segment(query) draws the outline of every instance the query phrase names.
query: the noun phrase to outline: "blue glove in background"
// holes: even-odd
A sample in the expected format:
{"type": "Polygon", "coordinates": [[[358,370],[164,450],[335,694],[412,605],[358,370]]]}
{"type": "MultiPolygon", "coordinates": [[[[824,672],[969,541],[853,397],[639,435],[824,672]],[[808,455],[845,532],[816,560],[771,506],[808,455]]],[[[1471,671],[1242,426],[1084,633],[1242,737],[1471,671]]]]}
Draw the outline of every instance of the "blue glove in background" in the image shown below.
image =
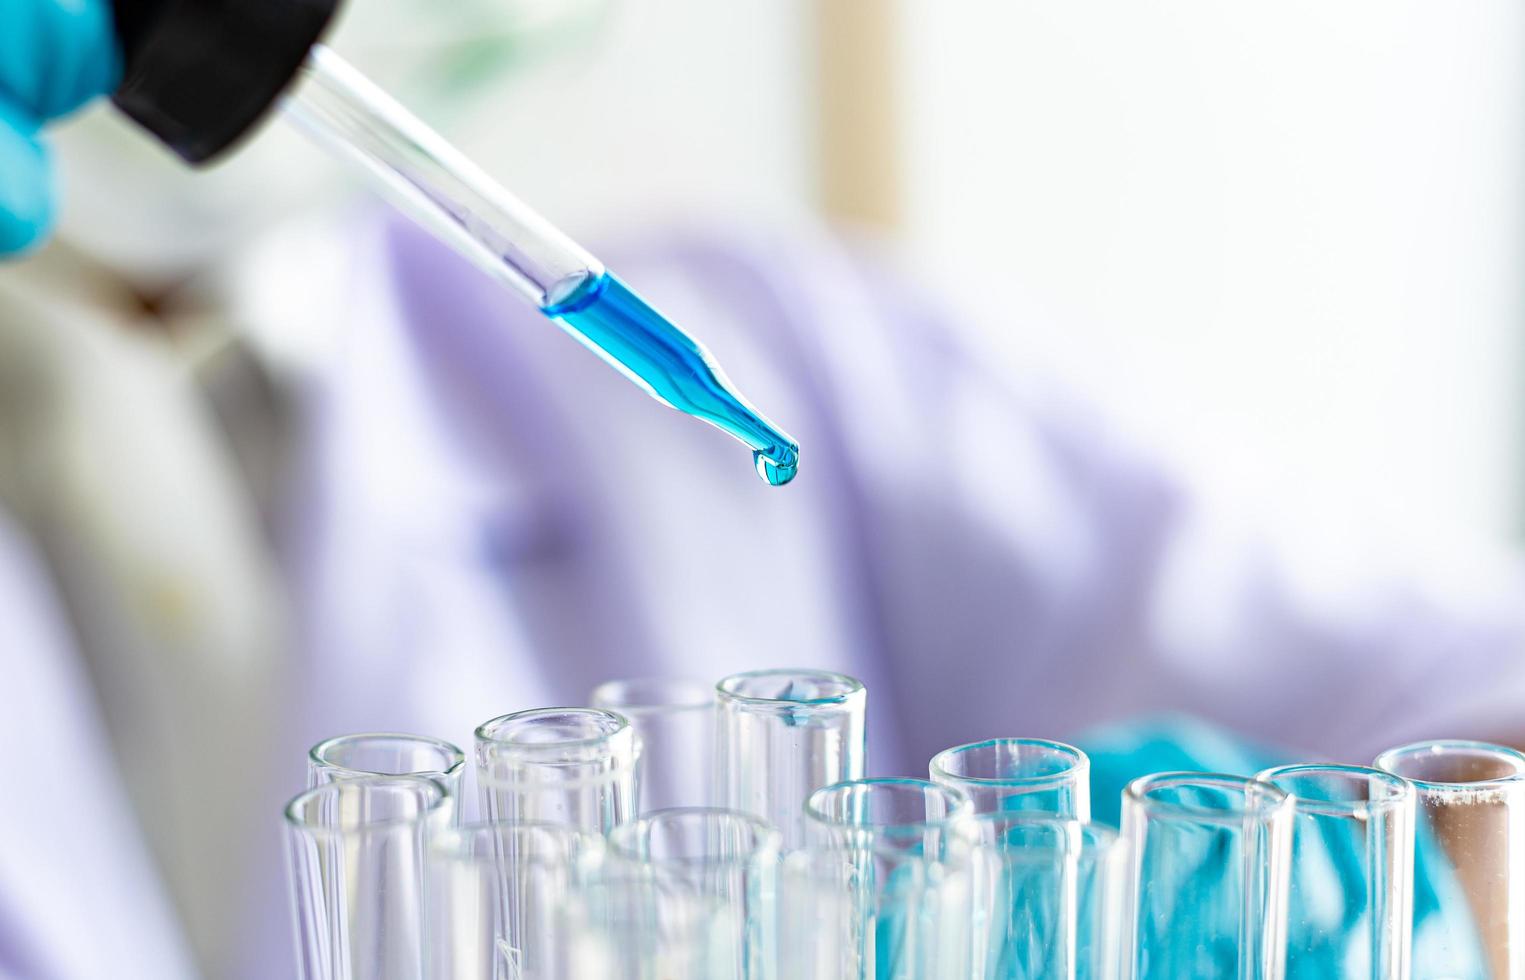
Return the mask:
{"type": "Polygon", "coordinates": [[[0,255],[21,251],[40,242],[53,222],[54,188],[47,150],[39,138],[43,124],[77,109],[87,101],[115,88],[121,69],[109,4],[103,0],[0,0],[0,255]]]}
{"type": "MultiPolygon", "coordinates": [[[[1271,766],[1310,761],[1273,748],[1252,744],[1196,719],[1168,715],[1101,729],[1075,740],[1091,759],[1093,819],[1118,826],[1122,791],[1132,779],[1155,772],[1196,771],[1251,775],[1271,766]]],[[[1423,832],[1416,842],[1414,901],[1413,975],[1480,980],[1488,973],[1466,899],[1440,846],[1423,832]]],[[[1318,980],[1351,976],[1351,958],[1365,934],[1365,922],[1343,920],[1338,902],[1321,909],[1310,904],[1307,917],[1288,919],[1289,948],[1309,951],[1288,963],[1287,980],[1318,980]]],[[[1361,874],[1362,857],[1353,838],[1333,834],[1303,841],[1303,850],[1294,855],[1294,888],[1306,896],[1322,891],[1345,895],[1361,874]]],[[[1234,976],[1235,939],[1226,935],[1206,948],[1223,959],[1220,976],[1234,976]]]]}

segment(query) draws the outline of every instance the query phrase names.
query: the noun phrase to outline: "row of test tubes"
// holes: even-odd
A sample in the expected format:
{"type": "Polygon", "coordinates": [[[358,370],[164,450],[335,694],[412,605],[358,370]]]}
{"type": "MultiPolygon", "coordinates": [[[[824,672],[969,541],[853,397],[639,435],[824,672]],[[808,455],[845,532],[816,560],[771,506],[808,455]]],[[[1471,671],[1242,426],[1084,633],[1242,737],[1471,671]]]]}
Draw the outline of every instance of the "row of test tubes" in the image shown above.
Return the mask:
{"type": "Polygon", "coordinates": [[[1384,980],[1483,980],[1525,975],[1525,754],[1478,742],[1427,742],[1384,752],[1373,765],[1283,765],[1251,776],[1178,771],[1141,777],[1124,790],[1120,830],[1090,821],[1089,760],[1075,747],[1043,739],[1003,738],[950,748],[929,761],[929,778],[864,778],[866,689],[852,677],[820,671],[771,670],[732,675],[715,686],[675,681],[614,681],[593,691],[590,707],[529,710],[489,720],[475,731],[475,794],[465,794],[466,754],[446,741],[409,735],[343,735],[311,750],[308,787],[285,810],[299,972],[303,980],[1119,980],[1377,978],[1384,980]]]}

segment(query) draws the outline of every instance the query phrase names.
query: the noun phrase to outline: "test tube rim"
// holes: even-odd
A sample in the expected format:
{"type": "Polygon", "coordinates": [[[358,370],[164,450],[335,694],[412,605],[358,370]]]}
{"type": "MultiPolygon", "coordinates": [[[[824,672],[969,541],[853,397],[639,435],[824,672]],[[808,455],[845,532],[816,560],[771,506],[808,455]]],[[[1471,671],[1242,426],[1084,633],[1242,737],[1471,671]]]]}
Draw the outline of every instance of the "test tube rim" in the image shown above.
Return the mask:
{"type": "Polygon", "coordinates": [[[1298,763],[1267,768],[1256,774],[1255,779],[1277,787],[1292,798],[1295,812],[1302,815],[1339,818],[1366,819],[1414,808],[1417,795],[1414,783],[1406,777],[1378,768],[1348,764],[1322,763],[1298,763]],[[1351,799],[1333,800],[1304,797],[1277,783],[1277,779],[1305,774],[1319,774],[1365,778],[1369,783],[1374,781],[1395,792],[1379,800],[1361,800],[1351,799]]]}
{"type": "Polygon", "coordinates": [[[766,668],[730,674],[715,684],[715,691],[721,702],[780,712],[796,711],[802,708],[821,708],[841,705],[850,706],[863,698],[866,688],[861,680],[841,672],[810,668],[766,668]],[[793,700],[761,697],[740,693],[731,689],[731,685],[764,677],[781,677],[801,676],[838,683],[845,689],[839,693],[820,698],[793,700]]]}
{"type": "Polygon", "coordinates": [[[408,774],[404,775],[370,775],[329,782],[303,791],[291,799],[283,810],[283,816],[289,828],[309,836],[328,838],[369,834],[390,831],[413,824],[425,822],[449,805],[450,795],[447,787],[438,779],[431,776],[408,774]],[[396,788],[410,786],[426,796],[416,816],[392,818],[351,827],[329,826],[310,822],[300,817],[300,811],[315,797],[353,790],[367,786],[384,786],[396,788]]]}
{"type": "Polygon", "coordinates": [[[1008,787],[1043,788],[1062,785],[1078,776],[1087,776],[1090,769],[1090,758],[1078,747],[1054,740],[1029,737],[999,737],[958,745],[942,750],[934,755],[929,765],[930,775],[935,783],[942,776],[954,784],[963,783],[985,787],[1008,787]],[[942,761],[976,750],[998,745],[1030,745],[1059,750],[1059,754],[1067,755],[1076,762],[1069,768],[1053,773],[1028,776],[972,776],[953,773],[943,765],[942,761]]]}
{"type": "Polygon", "coordinates": [[[1143,775],[1129,782],[1123,793],[1125,803],[1137,807],[1148,815],[1183,818],[1202,823],[1242,826],[1247,818],[1273,818],[1279,813],[1291,813],[1293,801],[1289,794],[1272,784],[1258,781],[1253,777],[1213,772],[1168,771],[1143,775]],[[1236,809],[1219,809],[1151,798],[1146,794],[1153,790],[1189,784],[1239,790],[1247,805],[1236,809]],[[1250,795],[1257,797],[1251,806],[1250,795]]]}
{"type": "Polygon", "coordinates": [[[371,775],[384,776],[418,775],[423,776],[436,775],[452,777],[463,770],[467,760],[467,755],[464,750],[447,740],[433,736],[401,732],[390,731],[386,732],[361,732],[332,736],[315,743],[307,754],[311,763],[328,771],[363,776],[371,775]],[[373,739],[391,739],[428,744],[440,749],[446,757],[455,760],[448,767],[440,769],[416,770],[405,773],[383,773],[372,770],[363,770],[336,764],[323,758],[322,751],[340,743],[373,739]]]}
{"type": "Polygon", "coordinates": [[[689,677],[642,676],[607,680],[595,687],[590,695],[591,707],[614,711],[628,717],[645,715],[660,712],[694,711],[709,710],[716,704],[709,682],[689,677]],[[693,700],[674,700],[659,702],[654,698],[642,703],[617,703],[599,704],[601,692],[620,686],[637,684],[670,685],[692,691],[695,696],[693,700]]]}
{"type": "Polygon", "coordinates": [[[725,867],[744,867],[776,859],[782,854],[782,833],[768,821],[746,812],[722,807],[698,806],[680,806],[654,810],[635,819],[610,828],[605,838],[610,855],[621,860],[662,865],[682,866],[703,862],[725,867]],[[682,816],[702,816],[720,816],[747,827],[754,835],[755,846],[743,854],[727,859],[695,858],[691,857],[655,859],[625,845],[623,841],[626,836],[637,833],[658,820],[682,816]]]}
{"type": "Polygon", "coordinates": [[[1525,753],[1509,746],[1479,740],[1439,739],[1411,742],[1382,751],[1374,761],[1374,768],[1405,779],[1417,788],[1438,793],[1469,793],[1525,782],[1525,753]],[[1513,767],[1514,771],[1501,776],[1471,781],[1450,781],[1428,780],[1404,775],[1389,768],[1401,758],[1418,755],[1423,752],[1438,754],[1449,752],[1466,752],[1486,755],[1513,767]]]}
{"type": "MultiPolygon", "coordinates": [[[[634,729],[628,717],[622,713],[609,709],[584,706],[563,706],[528,709],[504,714],[485,721],[475,729],[474,735],[479,745],[489,746],[496,751],[507,751],[527,755],[536,755],[551,751],[588,748],[609,743],[626,734],[635,742],[634,729]],[[503,738],[493,733],[493,729],[505,723],[531,720],[555,715],[600,716],[614,720],[614,726],[599,734],[587,737],[544,742],[526,742],[503,738]]],[[[565,760],[571,763],[586,762],[586,760],[565,760]]]]}
{"type": "Polygon", "coordinates": [[[954,830],[974,815],[972,798],[960,788],[914,777],[868,777],[840,781],[814,790],[807,797],[804,808],[807,819],[828,830],[857,832],[890,838],[905,834],[918,834],[930,830],[945,829],[954,830]],[[830,794],[876,786],[915,786],[924,791],[930,788],[948,796],[955,805],[943,816],[918,822],[904,823],[854,823],[833,819],[818,808],[818,802],[830,794]]]}

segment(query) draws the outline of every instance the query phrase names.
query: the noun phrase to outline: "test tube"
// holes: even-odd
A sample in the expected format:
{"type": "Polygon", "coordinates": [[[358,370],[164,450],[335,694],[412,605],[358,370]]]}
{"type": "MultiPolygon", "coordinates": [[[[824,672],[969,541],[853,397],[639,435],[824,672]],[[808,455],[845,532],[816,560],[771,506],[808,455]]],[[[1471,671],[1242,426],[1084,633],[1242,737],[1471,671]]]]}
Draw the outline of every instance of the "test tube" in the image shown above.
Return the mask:
{"type": "Polygon", "coordinates": [[[1134,980],[1180,980],[1189,976],[1242,980],[1279,980],[1284,976],[1286,911],[1293,802],[1285,792],[1270,784],[1238,776],[1175,771],[1142,777],[1129,784],[1123,795],[1123,831],[1133,863],[1128,915],[1132,928],[1125,954],[1134,980]]]}
{"type": "Polygon", "coordinates": [[[1421,909],[1416,901],[1414,931],[1416,975],[1517,980],[1525,977],[1525,755],[1512,748],[1475,741],[1441,740],[1409,744],[1383,752],[1375,762],[1376,768],[1409,779],[1417,794],[1418,861],[1431,879],[1458,890],[1470,916],[1447,914],[1447,909],[1421,909]]]}
{"type": "Polygon", "coordinates": [[[712,685],[698,680],[661,678],[613,680],[595,687],[590,699],[591,706],[616,711],[630,720],[641,743],[639,768],[640,812],[645,813],[677,807],[709,806],[712,802],[715,734],[715,698],[712,685]]]}
{"type": "Polygon", "coordinates": [[[666,888],[655,876],[614,861],[577,894],[567,913],[573,923],[578,969],[575,980],[711,980],[712,976],[722,976],[731,951],[725,930],[715,928],[715,905],[692,891],[666,888]]]}
{"type": "MultiPolygon", "coordinates": [[[[750,815],[714,808],[678,808],[658,812],[613,829],[609,835],[611,865],[634,877],[645,876],[652,882],[657,915],[661,917],[674,900],[682,903],[684,915],[692,909],[702,909],[701,926],[685,937],[687,944],[700,943],[706,980],[773,980],[777,977],[777,879],[781,837],[775,829],[750,815]]],[[[669,926],[653,929],[653,936],[682,935],[669,926]]],[[[675,955],[670,951],[651,952],[652,960],[669,961],[675,955]]]]}
{"type": "Polygon", "coordinates": [[[976,812],[1037,811],[1088,822],[1090,816],[1089,760],[1082,750],[1061,742],[1029,738],[998,738],[950,748],[933,757],[929,766],[932,781],[961,788],[971,798],[976,812]]]}
{"type": "Polygon", "coordinates": [[[476,730],[478,781],[487,822],[545,822],[566,825],[599,835],[635,816],[639,745],[629,721],[618,713],[594,708],[545,708],[512,713],[487,721],[476,730]]]}
{"type": "Polygon", "coordinates": [[[424,850],[429,834],[445,829],[452,808],[442,785],[425,776],[346,778],[308,790],[292,800],[285,810],[288,865],[295,925],[299,980],[421,980],[424,975],[424,850]]]}
{"type": "MultiPolygon", "coordinates": [[[[818,887],[844,886],[849,931],[838,949],[828,952],[844,970],[839,980],[963,980],[970,976],[972,939],[970,801],[960,790],[917,779],[881,778],[853,780],[822,788],[811,795],[806,805],[808,841],[817,856],[818,887]]],[[[786,935],[786,942],[811,942],[809,935],[786,935]]]]}
{"type": "Polygon", "coordinates": [[[1376,769],[1343,765],[1288,765],[1265,770],[1255,777],[1293,796],[1294,808],[1288,915],[1287,975],[1291,978],[1337,976],[1351,980],[1405,980],[1409,977],[1413,888],[1415,789],[1407,780],[1376,769]]]}
{"type": "Polygon", "coordinates": [[[779,893],[779,976],[791,980],[854,980],[864,974],[863,918],[859,911],[864,903],[857,886],[860,882],[853,852],[840,848],[806,849],[787,854],[781,866],[779,893]]]}
{"type": "Polygon", "coordinates": [[[549,824],[472,824],[438,833],[427,845],[428,980],[580,980],[573,937],[564,912],[575,891],[596,871],[604,853],[604,840],[567,827],[549,824]]]}
{"type": "Polygon", "coordinates": [[[719,805],[756,816],[781,830],[785,850],[796,849],[804,843],[804,807],[809,795],[824,786],[863,777],[866,750],[865,735],[866,690],[860,681],[845,675],[822,670],[758,670],[729,676],[717,684],[718,702],[716,765],[717,794],[719,805]]]}
{"type": "Polygon", "coordinates": [[[371,775],[415,775],[432,777],[444,787],[454,806],[455,818],[460,821],[462,805],[460,791],[466,756],[459,747],[434,737],[397,733],[364,733],[338,736],[321,741],[312,747],[308,755],[308,787],[312,788],[337,779],[371,775]]]}
{"type": "Polygon", "coordinates": [[[974,979],[979,980],[1116,980],[1122,967],[1122,910],[1127,867],[1125,847],[1115,829],[1032,811],[1004,811],[976,815],[969,825],[976,844],[973,855],[974,979]]]}

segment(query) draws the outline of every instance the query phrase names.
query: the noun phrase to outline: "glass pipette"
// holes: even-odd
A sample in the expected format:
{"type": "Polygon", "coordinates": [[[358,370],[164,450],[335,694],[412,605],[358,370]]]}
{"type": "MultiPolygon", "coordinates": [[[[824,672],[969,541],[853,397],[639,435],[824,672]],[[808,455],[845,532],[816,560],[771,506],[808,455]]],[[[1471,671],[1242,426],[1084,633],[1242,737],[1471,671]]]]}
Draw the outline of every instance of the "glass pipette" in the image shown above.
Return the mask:
{"type": "Polygon", "coordinates": [[[797,470],[799,444],[744,400],[705,347],[637,296],[586,250],[515,197],[441,137],[324,45],[314,45],[281,107],[288,117],[331,152],[358,165],[408,214],[479,267],[510,286],[602,358],[663,403],[715,425],[752,448],[758,474],[774,486],[789,483],[797,470]]]}

